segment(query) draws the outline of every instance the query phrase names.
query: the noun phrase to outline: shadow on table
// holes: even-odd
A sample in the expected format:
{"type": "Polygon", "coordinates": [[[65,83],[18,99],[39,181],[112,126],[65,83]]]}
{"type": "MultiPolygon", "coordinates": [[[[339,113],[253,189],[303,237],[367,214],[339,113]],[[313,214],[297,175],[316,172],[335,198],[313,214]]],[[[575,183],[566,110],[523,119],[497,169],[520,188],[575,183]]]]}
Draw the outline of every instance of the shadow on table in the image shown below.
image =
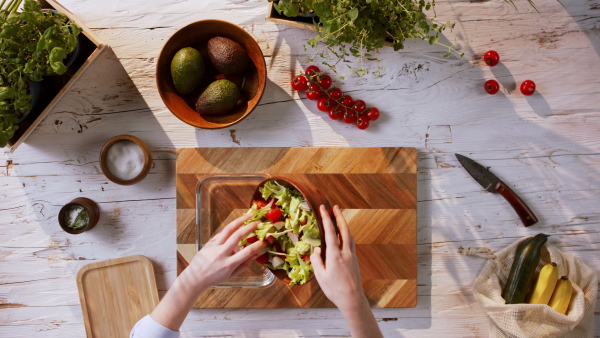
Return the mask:
{"type": "MultiPolygon", "coordinates": [[[[155,247],[139,248],[128,242],[132,236],[140,236],[138,222],[146,223],[145,231],[161,238],[167,237],[174,227],[170,223],[168,228],[146,220],[144,215],[164,206],[160,201],[166,197],[172,198],[169,187],[174,187],[174,150],[171,142],[122,64],[112,50],[108,50],[96,59],[15,154],[15,164],[14,174],[21,182],[29,203],[32,207],[42,230],[52,242],[55,249],[47,254],[57,259],[68,259],[68,267],[74,277],[81,266],[92,261],[98,261],[136,254],[145,254],[151,258],[165,248],[155,247]],[[101,148],[110,138],[122,134],[134,135],[144,141],[152,153],[153,161],[150,172],[144,180],[132,186],[123,186],[110,182],[101,171],[99,161],[101,148]],[[57,220],[60,207],[78,197],[86,197],[96,202],[100,209],[100,220],[94,229],[78,235],[70,235],[61,229],[57,220]]],[[[162,276],[161,266],[155,264],[157,276],[162,276]]],[[[159,280],[158,285],[165,285],[164,281],[159,280]]]]}

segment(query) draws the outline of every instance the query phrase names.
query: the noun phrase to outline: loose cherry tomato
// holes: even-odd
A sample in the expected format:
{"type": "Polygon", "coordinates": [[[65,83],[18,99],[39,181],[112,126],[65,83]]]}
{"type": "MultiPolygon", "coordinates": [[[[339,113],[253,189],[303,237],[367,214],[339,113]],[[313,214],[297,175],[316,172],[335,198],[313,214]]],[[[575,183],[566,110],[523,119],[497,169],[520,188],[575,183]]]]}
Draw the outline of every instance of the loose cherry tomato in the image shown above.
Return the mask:
{"type": "Polygon", "coordinates": [[[365,114],[369,120],[374,121],[378,119],[380,115],[380,113],[378,109],[374,107],[368,108],[365,114]]]}
{"type": "Polygon", "coordinates": [[[307,78],[304,76],[303,75],[299,75],[299,76],[294,77],[291,83],[293,89],[298,91],[305,90],[308,88],[307,78]]]}
{"type": "Polygon", "coordinates": [[[322,75],[318,77],[318,82],[319,84],[323,89],[327,89],[331,87],[332,83],[330,76],[326,75],[322,75]]]}
{"type": "Polygon", "coordinates": [[[364,101],[362,100],[359,100],[355,101],[352,107],[353,110],[359,113],[361,113],[366,110],[366,105],[364,101]]]}
{"type": "Polygon", "coordinates": [[[268,253],[264,253],[264,254],[256,258],[255,260],[259,263],[264,265],[265,264],[268,262],[268,253]]]}
{"type": "Polygon", "coordinates": [[[345,95],[341,103],[344,106],[348,107],[352,107],[352,106],[354,102],[351,96],[349,95],[345,95]]]}
{"type": "Polygon", "coordinates": [[[529,96],[535,93],[536,87],[535,83],[531,80],[526,80],[521,84],[520,89],[523,95],[529,96]]]}
{"type": "Polygon", "coordinates": [[[334,120],[337,120],[343,117],[347,110],[343,106],[339,106],[338,104],[338,106],[331,108],[329,112],[329,117],[334,120]]]}
{"type": "Polygon", "coordinates": [[[320,111],[325,112],[329,112],[331,108],[332,108],[339,105],[338,104],[335,100],[331,99],[328,97],[324,96],[319,99],[317,103],[317,107],[320,111]]]}
{"type": "Polygon", "coordinates": [[[369,120],[366,116],[362,115],[358,117],[356,121],[356,125],[359,129],[363,130],[368,128],[369,124],[369,120]]]}
{"type": "Polygon", "coordinates": [[[497,93],[499,90],[499,83],[495,80],[491,79],[491,80],[486,81],[484,85],[484,88],[487,93],[492,95],[497,93]]]}
{"type": "Polygon", "coordinates": [[[343,96],[343,95],[342,91],[338,88],[334,88],[334,89],[328,91],[328,93],[333,99],[338,100],[343,96]]]}
{"type": "Polygon", "coordinates": [[[318,85],[310,85],[307,90],[306,93],[307,98],[311,100],[318,100],[322,93],[321,90],[318,85]]]}
{"type": "Polygon", "coordinates": [[[357,117],[356,113],[355,112],[351,110],[347,110],[342,119],[343,119],[344,122],[350,124],[355,122],[357,117]]]}
{"type": "Polygon", "coordinates": [[[321,70],[317,67],[313,65],[310,66],[306,68],[305,73],[310,79],[315,80],[316,76],[320,71],[321,70]]]}
{"type": "Polygon", "coordinates": [[[491,50],[484,54],[484,59],[485,63],[489,66],[494,66],[498,64],[500,60],[499,54],[495,51],[491,50]]]}
{"type": "Polygon", "coordinates": [[[266,216],[267,220],[268,218],[271,222],[275,222],[280,221],[283,215],[281,210],[277,208],[275,208],[268,211],[265,216],[266,216]]]}

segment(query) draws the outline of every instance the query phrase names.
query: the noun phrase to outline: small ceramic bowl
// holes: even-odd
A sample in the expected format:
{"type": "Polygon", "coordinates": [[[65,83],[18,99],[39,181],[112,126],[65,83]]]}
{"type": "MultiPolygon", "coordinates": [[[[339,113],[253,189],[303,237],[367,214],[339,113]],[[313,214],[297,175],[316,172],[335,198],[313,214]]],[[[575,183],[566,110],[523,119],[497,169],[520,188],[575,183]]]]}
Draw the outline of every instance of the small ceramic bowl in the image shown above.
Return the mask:
{"type": "MultiPolygon", "coordinates": [[[[225,128],[239,122],[248,116],[258,104],[264,92],[267,77],[265,60],[259,45],[250,34],[237,25],[222,20],[201,20],[190,24],[180,29],[169,38],[160,53],[156,68],[156,80],[158,91],[167,108],[178,118],[182,121],[197,128],[212,129],[225,128]],[[179,94],[173,84],[170,67],[174,55],[181,49],[185,47],[194,47],[202,53],[206,48],[208,40],[217,36],[228,38],[240,44],[246,51],[251,61],[243,76],[240,101],[228,114],[212,116],[199,114],[194,107],[195,102],[200,93],[196,92],[186,95],[179,94]]],[[[207,78],[211,76],[219,76],[219,74],[211,75],[208,70],[204,80],[215,81],[207,78]]]]}
{"type": "Polygon", "coordinates": [[[151,152],[143,141],[136,137],[129,135],[120,135],[112,138],[103,146],[100,156],[100,165],[103,172],[108,179],[113,182],[122,185],[129,185],[137,183],[144,179],[149,172],[152,162],[151,152]],[[141,172],[133,178],[127,180],[119,178],[110,172],[107,161],[108,150],[116,143],[122,141],[129,142],[133,142],[141,148],[144,155],[144,163],[141,172]]]}
{"type": "MultiPolygon", "coordinates": [[[[270,177],[270,178],[263,180],[257,187],[250,202],[250,206],[254,200],[262,199],[262,195],[259,189],[268,181],[273,181],[289,189],[293,189],[299,191],[304,197],[311,210],[315,213],[321,239],[321,256],[324,262],[325,261],[326,245],[324,228],[322,222],[322,218],[320,210],[320,205],[325,205],[327,211],[334,225],[334,228],[338,233],[336,221],[329,203],[318,189],[310,185],[299,186],[286,178],[276,177],[270,177]]],[[[284,270],[279,269],[270,271],[278,278],[287,284],[291,283],[291,279],[289,278],[284,270]]],[[[309,282],[314,276],[312,273],[308,280],[309,282]]]]}
{"type": "Polygon", "coordinates": [[[80,197],[75,199],[63,206],[59,212],[58,221],[62,229],[66,232],[72,234],[79,234],[89,230],[95,227],[99,220],[100,212],[97,204],[93,201],[84,197],[80,197]],[[71,207],[77,207],[77,206],[81,207],[85,209],[88,215],[88,221],[86,225],[80,228],[73,229],[67,225],[66,217],[68,212],[71,207]]]}

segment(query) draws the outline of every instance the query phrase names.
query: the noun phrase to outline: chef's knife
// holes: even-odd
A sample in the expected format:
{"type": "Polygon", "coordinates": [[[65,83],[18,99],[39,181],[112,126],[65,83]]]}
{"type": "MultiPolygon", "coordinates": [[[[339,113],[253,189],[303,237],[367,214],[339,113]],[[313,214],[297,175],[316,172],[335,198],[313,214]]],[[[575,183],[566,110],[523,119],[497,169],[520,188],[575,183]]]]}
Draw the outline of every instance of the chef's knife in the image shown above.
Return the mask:
{"type": "Polygon", "coordinates": [[[530,226],[538,222],[537,218],[528,206],[521,200],[516,193],[512,191],[509,187],[496,176],[486,168],[469,158],[459,154],[455,154],[455,155],[466,171],[486,190],[493,193],[496,192],[500,193],[510,204],[514,209],[526,227],[530,226]]]}

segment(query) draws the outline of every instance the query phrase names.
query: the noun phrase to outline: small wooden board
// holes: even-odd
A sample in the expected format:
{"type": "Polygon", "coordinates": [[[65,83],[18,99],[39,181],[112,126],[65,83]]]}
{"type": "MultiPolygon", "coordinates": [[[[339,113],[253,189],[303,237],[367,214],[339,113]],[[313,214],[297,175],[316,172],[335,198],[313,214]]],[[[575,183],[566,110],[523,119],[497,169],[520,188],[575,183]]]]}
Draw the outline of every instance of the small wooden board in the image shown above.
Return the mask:
{"type": "Polygon", "coordinates": [[[159,301],[154,272],[151,261],[144,256],[136,255],[127,257],[109,260],[86,265],[80,269],[77,278],[77,283],[83,314],[87,337],[129,337],[130,332],[136,322],[148,314],[158,305],[159,301]]]}
{"type": "MultiPolygon", "coordinates": [[[[416,241],[417,221],[416,150],[412,148],[324,148],[304,147],[300,148],[198,148],[178,149],[176,175],[177,197],[177,258],[178,274],[184,269],[196,253],[198,233],[196,218],[196,208],[197,184],[205,178],[214,175],[233,175],[264,174],[288,178],[301,185],[308,184],[315,185],[332,205],[338,205],[342,208],[356,242],[357,253],[364,290],[372,307],[412,307],[416,305],[417,295],[417,252],[416,241]]],[[[196,308],[318,308],[335,306],[322,294],[317,281],[313,279],[310,283],[299,286],[290,286],[278,280],[271,286],[264,288],[212,288],[203,293],[195,304],[196,308]]],[[[249,207],[250,201],[231,200],[223,200],[224,209],[238,211],[249,207]]],[[[221,214],[223,221],[231,219],[227,214],[221,214]]]]}

